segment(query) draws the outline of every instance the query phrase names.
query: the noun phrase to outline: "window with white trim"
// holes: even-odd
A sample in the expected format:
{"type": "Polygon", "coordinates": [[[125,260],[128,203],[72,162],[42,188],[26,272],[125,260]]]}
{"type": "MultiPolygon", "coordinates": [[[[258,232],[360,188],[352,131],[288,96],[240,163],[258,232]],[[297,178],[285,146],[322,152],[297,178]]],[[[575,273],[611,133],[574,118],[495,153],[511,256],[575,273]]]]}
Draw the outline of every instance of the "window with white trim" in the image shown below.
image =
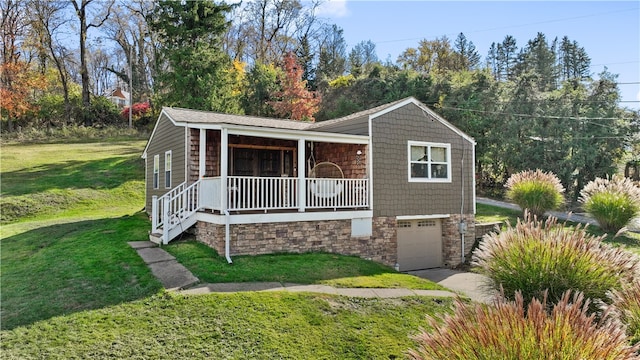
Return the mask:
{"type": "Polygon", "coordinates": [[[159,155],[154,155],[153,162],[153,189],[158,189],[159,187],[159,155]]]}
{"type": "Polygon", "coordinates": [[[169,151],[165,152],[165,188],[171,188],[171,178],[172,158],[172,153],[170,149],[169,151]]]}
{"type": "Polygon", "coordinates": [[[430,143],[424,142],[408,141],[408,180],[411,182],[451,182],[451,149],[450,144],[440,143],[430,143]]]}

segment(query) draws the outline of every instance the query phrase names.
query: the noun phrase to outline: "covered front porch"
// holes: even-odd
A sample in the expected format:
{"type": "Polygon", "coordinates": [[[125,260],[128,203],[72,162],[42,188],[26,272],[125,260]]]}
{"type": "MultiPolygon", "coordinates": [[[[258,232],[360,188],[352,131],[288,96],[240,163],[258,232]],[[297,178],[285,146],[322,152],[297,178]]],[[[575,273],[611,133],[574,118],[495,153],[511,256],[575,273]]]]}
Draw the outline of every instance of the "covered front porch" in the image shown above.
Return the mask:
{"type": "Polygon", "coordinates": [[[257,130],[234,126],[217,125],[212,128],[188,128],[186,182],[180,184],[161,197],[154,197],[152,201],[152,233],[162,234],[161,241],[165,244],[198,221],[217,223],[239,223],[279,221],[284,218],[293,221],[315,218],[322,219],[337,219],[370,217],[372,195],[370,189],[368,153],[369,136],[272,129],[257,130]]]}

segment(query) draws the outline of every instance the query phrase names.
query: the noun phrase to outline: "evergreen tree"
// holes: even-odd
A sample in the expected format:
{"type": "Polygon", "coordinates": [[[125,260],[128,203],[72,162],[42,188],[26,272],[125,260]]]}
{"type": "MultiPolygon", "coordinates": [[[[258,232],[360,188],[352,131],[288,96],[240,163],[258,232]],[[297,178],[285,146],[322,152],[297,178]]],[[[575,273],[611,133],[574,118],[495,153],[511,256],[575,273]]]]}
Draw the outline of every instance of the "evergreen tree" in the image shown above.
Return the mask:
{"type": "Polygon", "coordinates": [[[536,75],[532,80],[536,82],[540,90],[547,91],[554,90],[557,86],[557,77],[556,56],[553,45],[549,45],[543,33],[538,33],[534,39],[528,41],[527,46],[522,50],[518,56],[518,63],[515,69],[515,75],[520,76],[527,73],[536,75]]]}
{"type": "Polygon", "coordinates": [[[504,39],[502,43],[498,44],[496,49],[497,75],[497,80],[508,80],[513,79],[514,73],[514,68],[518,61],[516,40],[512,35],[507,35],[504,39]]]}
{"type": "Polygon", "coordinates": [[[570,79],[585,80],[590,76],[589,70],[591,61],[584,48],[579,46],[579,44],[575,41],[570,41],[568,37],[566,36],[562,38],[559,48],[558,55],[558,65],[560,72],[561,80],[572,80],[570,79]]]}
{"type": "Polygon", "coordinates": [[[480,61],[480,57],[473,42],[467,40],[464,34],[461,32],[456,39],[454,43],[454,51],[458,56],[458,66],[457,64],[459,70],[470,70],[474,69],[479,65],[480,61]]]}
{"type": "Polygon", "coordinates": [[[229,26],[225,16],[232,8],[227,4],[216,5],[213,0],[187,1],[158,0],[150,25],[158,36],[160,45],[156,62],[156,77],[154,81],[155,89],[161,105],[186,107],[196,109],[240,113],[239,100],[232,92],[232,86],[228,86],[232,80],[229,75],[232,68],[231,60],[227,54],[222,51],[221,44],[222,38],[229,26]]]}
{"type": "Polygon", "coordinates": [[[276,115],[273,108],[270,103],[271,99],[271,95],[279,91],[278,81],[283,75],[281,70],[272,65],[268,65],[256,63],[247,74],[247,85],[244,93],[242,97],[242,106],[246,114],[255,116],[270,117],[275,117],[276,115]]]}

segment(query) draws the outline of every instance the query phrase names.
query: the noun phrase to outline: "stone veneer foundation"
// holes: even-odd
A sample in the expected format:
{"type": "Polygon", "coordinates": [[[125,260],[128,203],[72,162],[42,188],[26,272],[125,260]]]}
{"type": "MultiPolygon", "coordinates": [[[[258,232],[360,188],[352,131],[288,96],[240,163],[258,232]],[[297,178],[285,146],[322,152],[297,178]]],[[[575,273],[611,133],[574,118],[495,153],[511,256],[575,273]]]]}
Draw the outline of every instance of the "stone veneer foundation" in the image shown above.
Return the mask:
{"type": "MultiPolygon", "coordinates": [[[[276,253],[326,252],[357,256],[393,267],[397,261],[397,222],[395,217],[373,217],[372,236],[351,237],[351,220],[298,221],[292,222],[245,224],[230,224],[230,255],[254,255],[276,253]]],[[[458,230],[459,215],[454,215],[442,220],[443,256],[444,266],[455,267],[461,263],[461,239],[458,230]]],[[[225,246],[225,226],[200,221],[196,226],[196,239],[215,249],[220,254],[224,254],[225,246]]],[[[468,228],[465,238],[465,250],[467,257],[474,241],[474,215],[465,215],[468,228]]]]}
{"type": "MultiPolygon", "coordinates": [[[[397,253],[396,222],[395,218],[378,217],[373,219],[372,236],[356,237],[351,237],[351,220],[330,220],[230,225],[230,255],[253,255],[275,253],[287,253],[326,252],[357,256],[391,266],[395,266],[397,253]]],[[[225,226],[202,222],[198,222],[196,226],[196,239],[210,246],[220,254],[224,254],[225,244],[225,226]]]]}

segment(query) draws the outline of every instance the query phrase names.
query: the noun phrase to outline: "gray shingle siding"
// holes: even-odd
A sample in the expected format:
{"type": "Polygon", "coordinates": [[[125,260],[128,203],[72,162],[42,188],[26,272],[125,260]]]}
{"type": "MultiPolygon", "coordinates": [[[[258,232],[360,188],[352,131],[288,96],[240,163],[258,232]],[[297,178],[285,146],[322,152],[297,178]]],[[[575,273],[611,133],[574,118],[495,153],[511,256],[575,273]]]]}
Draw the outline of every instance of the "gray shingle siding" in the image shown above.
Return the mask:
{"type": "Polygon", "coordinates": [[[152,195],[160,196],[171,190],[166,188],[165,179],[165,152],[171,150],[172,154],[171,188],[175,187],[185,181],[185,127],[175,127],[170,120],[163,114],[159,119],[155,133],[147,147],[146,166],[146,185],[147,197],[145,206],[148,213],[151,212],[152,195]],[[155,155],[159,155],[159,184],[158,189],[153,189],[153,168],[155,155]]]}
{"type": "Polygon", "coordinates": [[[473,145],[454,131],[424,112],[414,104],[410,104],[372,119],[374,216],[424,215],[437,214],[455,214],[460,212],[462,199],[461,192],[461,161],[464,146],[464,171],[465,213],[472,213],[473,205],[473,166],[472,157],[473,145]],[[408,169],[407,148],[409,140],[416,141],[451,144],[451,158],[452,179],[450,183],[408,182],[408,169]]]}

